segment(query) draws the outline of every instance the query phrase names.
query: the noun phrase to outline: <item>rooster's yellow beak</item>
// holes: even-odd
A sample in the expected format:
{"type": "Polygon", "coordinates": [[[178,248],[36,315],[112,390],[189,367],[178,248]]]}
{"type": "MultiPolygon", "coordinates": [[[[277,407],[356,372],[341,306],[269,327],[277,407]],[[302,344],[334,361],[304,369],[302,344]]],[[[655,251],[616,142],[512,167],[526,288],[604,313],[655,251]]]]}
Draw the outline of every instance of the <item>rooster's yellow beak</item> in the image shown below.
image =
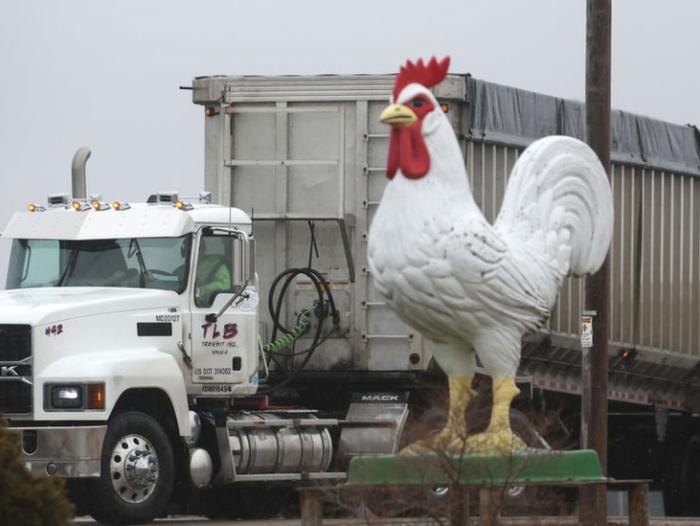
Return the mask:
{"type": "Polygon", "coordinates": [[[400,104],[391,104],[380,114],[380,121],[393,127],[408,127],[415,123],[418,119],[415,113],[407,106],[400,104]]]}

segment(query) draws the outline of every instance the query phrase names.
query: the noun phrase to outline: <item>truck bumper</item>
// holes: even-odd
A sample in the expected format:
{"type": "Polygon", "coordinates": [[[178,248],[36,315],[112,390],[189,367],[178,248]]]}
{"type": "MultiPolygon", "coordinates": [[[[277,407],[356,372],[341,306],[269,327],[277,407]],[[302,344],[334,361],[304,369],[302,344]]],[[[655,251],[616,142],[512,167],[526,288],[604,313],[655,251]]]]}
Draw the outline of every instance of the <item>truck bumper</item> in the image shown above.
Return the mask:
{"type": "Polygon", "coordinates": [[[10,427],[10,431],[17,434],[21,445],[22,458],[26,467],[31,473],[41,476],[56,476],[72,478],[83,477],[100,477],[100,465],[102,448],[107,426],[84,426],[82,427],[10,427]]]}

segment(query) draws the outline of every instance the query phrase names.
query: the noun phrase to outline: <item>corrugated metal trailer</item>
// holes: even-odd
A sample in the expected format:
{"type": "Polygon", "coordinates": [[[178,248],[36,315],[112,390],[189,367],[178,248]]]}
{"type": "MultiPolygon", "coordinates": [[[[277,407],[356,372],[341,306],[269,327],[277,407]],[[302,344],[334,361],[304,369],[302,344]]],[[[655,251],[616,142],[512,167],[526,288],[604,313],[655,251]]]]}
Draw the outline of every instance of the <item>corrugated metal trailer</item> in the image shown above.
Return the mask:
{"type": "MultiPolygon", "coordinates": [[[[366,267],[366,235],[387,179],[384,175],[388,133],[377,117],[387,103],[394,76],[356,75],[351,76],[205,77],[193,81],[193,102],[207,106],[205,122],[205,185],[217,201],[241,207],[255,216],[258,269],[264,289],[279,272],[288,267],[311,265],[327,275],[343,314],[342,333],[326,342],[308,366],[320,370],[423,371],[429,366],[430,350],[421,337],[397,319],[380,298],[366,267]]],[[[615,237],[611,253],[611,399],[675,407],[698,406],[700,389],[700,171],[700,143],[697,130],[617,111],[613,115],[613,185],[616,213],[615,237]]],[[[538,137],[555,133],[583,137],[583,107],[579,103],[492,84],[464,75],[451,75],[435,89],[463,146],[474,197],[490,221],[496,217],[511,168],[525,146],[538,137]]],[[[583,280],[570,278],[564,286],[547,331],[526,339],[521,374],[543,389],[580,393],[578,330],[583,298],[583,280]]],[[[312,299],[312,289],[299,280],[288,310],[288,320],[312,299]]]]}
{"type": "MultiPolygon", "coordinates": [[[[611,304],[609,321],[611,342],[611,399],[675,407],[694,406],[700,350],[700,217],[696,208],[700,203],[700,144],[697,127],[679,126],[615,110],[612,115],[613,161],[611,176],[615,207],[615,226],[611,254],[611,304]]],[[[532,141],[544,135],[561,134],[584,138],[584,109],[582,104],[470,79],[467,98],[470,110],[466,157],[476,199],[491,221],[496,217],[508,175],[520,151],[532,141]]],[[[549,324],[550,333],[529,339],[520,373],[533,377],[535,385],[563,391],[580,392],[578,332],[584,297],[583,279],[571,278],[565,283],[549,324]]]]}

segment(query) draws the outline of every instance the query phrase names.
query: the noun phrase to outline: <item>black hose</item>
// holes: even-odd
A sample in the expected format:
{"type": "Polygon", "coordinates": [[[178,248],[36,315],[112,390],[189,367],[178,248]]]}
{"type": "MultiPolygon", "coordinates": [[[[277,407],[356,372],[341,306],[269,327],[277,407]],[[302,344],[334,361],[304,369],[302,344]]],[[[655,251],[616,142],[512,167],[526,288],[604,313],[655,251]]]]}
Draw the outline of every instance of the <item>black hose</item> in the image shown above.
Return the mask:
{"type": "MultiPolygon", "coordinates": [[[[318,321],[311,344],[306,350],[296,351],[296,342],[289,352],[279,352],[269,353],[274,360],[275,356],[282,356],[292,360],[292,367],[289,371],[289,375],[280,383],[260,391],[261,394],[268,394],[281,388],[293,381],[309,362],[317,349],[339,326],[340,318],[329,284],[322,274],[313,268],[291,268],[280,273],[272,282],[268,296],[268,306],[273,325],[271,340],[276,340],[278,332],[286,333],[290,331],[280,323],[280,315],[289,286],[299,275],[303,275],[310,279],[316,289],[318,300],[314,311],[318,321]],[[332,318],[333,329],[323,336],[324,321],[330,316],[332,318]],[[304,355],[303,359],[297,367],[293,367],[294,358],[304,355]],[[281,287],[278,295],[277,289],[281,282],[281,287]]],[[[275,364],[280,365],[275,359],[275,364]]]]}

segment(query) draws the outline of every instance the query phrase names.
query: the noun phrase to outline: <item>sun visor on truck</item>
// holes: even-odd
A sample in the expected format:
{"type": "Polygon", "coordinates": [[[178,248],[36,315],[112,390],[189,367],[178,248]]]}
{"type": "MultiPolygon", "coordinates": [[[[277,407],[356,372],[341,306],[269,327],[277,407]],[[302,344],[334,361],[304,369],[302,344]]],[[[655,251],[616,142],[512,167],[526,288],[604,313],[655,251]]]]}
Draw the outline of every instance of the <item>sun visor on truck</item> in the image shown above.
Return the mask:
{"type": "MultiPolygon", "coordinates": [[[[585,133],[585,109],[582,103],[523,90],[467,77],[467,101],[470,105],[470,128],[473,139],[499,143],[510,146],[524,147],[535,140],[548,135],[567,135],[583,140],[585,133]]],[[[612,159],[617,162],[693,175],[700,175],[700,134],[696,126],[672,124],[651,118],[616,110],[611,113],[612,159]]]]}
{"type": "Polygon", "coordinates": [[[178,237],[194,231],[196,225],[189,213],[173,208],[165,208],[161,206],[143,206],[121,211],[111,210],[97,211],[91,210],[77,211],[66,209],[15,213],[6,228],[2,233],[2,238],[83,240],[96,239],[112,239],[138,237],[178,237]]]}

